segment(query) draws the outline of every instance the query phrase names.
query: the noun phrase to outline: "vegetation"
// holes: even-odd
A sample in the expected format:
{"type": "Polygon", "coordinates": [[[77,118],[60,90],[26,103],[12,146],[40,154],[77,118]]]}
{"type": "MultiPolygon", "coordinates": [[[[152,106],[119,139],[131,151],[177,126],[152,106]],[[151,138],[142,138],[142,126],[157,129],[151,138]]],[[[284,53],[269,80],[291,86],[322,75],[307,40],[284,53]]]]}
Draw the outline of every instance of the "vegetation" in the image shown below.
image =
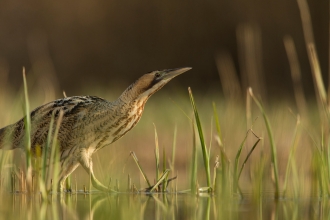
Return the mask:
{"type": "MultiPolygon", "coordinates": [[[[64,216],[68,218],[97,218],[105,217],[139,219],[153,218],[158,219],[179,219],[184,215],[187,219],[256,218],[294,219],[307,218],[329,218],[330,174],[330,96],[326,93],[313,41],[307,37],[308,22],[303,19],[307,46],[317,94],[313,103],[308,106],[301,88],[301,78],[294,46],[292,39],[288,35],[283,39],[291,67],[296,103],[262,100],[263,94],[254,94],[251,87],[246,91],[245,106],[242,97],[223,97],[217,93],[208,94],[208,98],[193,96],[192,89],[175,97],[173,103],[158,94],[166,108],[160,108],[156,99],[151,99],[147,105],[144,115],[140,124],[122,139],[95,155],[95,173],[109,183],[109,194],[102,194],[91,190],[90,178],[80,169],[74,172],[73,185],[68,193],[57,193],[56,183],[59,171],[57,137],[63,115],[61,113],[56,121],[52,118],[46,149],[36,148],[35,157],[32,156],[29,134],[31,125],[29,114],[31,107],[59,97],[47,96],[39,93],[39,88],[29,88],[39,78],[33,79],[33,73],[26,74],[23,68],[23,89],[17,94],[13,94],[9,88],[3,88],[0,94],[9,97],[0,103],[0,125],[4,126],[24,114],[26,131],[26,156],[22,157],[19,151],[0,151],[0,217],[58,219],[64,216]],[[20,103],[24,103],[23,112],[17,110],[20,103]],[[264,203],[264,196],[276,202],[264,203]],[[19,214],[11,211],[21,206],[19,214]],[[123,182],[127,189],[119,189],[123,182]],[[254,211],[240,212],[241,208],[254,211]],[[112,179],[116,180],[113,187],[112,179]],[[288,199],[284,202],[281,198],[288,199]]],[[[237,94],[236,87],[230,87],[227,94],[237,94]]],[[[300,4],[302,16],[307,13],[301,0],[300,4]]],[[[51,87],[44,94],[55,94],[51,87]]],[[[103,97],[109,98],[108,91],[104,91],[103,97]]],[[[225,82],[234,85],[236,81],[225,82]]]]}

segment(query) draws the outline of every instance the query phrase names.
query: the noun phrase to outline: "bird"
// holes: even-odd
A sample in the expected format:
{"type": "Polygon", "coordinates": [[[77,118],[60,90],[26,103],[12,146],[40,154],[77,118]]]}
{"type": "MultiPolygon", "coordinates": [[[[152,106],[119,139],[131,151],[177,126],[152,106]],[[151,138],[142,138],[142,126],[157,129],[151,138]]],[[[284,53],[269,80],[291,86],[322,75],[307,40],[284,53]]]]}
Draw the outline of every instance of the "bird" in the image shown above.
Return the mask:
{"type": "MultiPolygon", "coordinates": [[[[100,182],[95,176],[93,170],[92,155],[101,149],[110,145],[123,136],[135,126],[141,118],[146,102],[153,94],[159,90],[173,78],[191,69],[189,66],[183,68],[169,69],[153,71],[143,75],[130,85],[116,100],[111,102],[96,96],[77,96],[67,97],[50,102],[34,109],[30,114],[31,126],[30,130],[31,154],[36,157],[37,145],[43,151],[47,145],[47,137],[49,132],[54,133],[54,129],[50,128],[51,119],[57,120],[62,115],[61,123],[58,131],[57,144],[59,155],[60,169],[58,179],[58,190],[61,192],[65,191],[64,186],[67,178],[80,164],[84,169],[90,175],[92,184],[97,190],[108,192],[110,190],[100,182]]],[[[7,126],[0,129],[0,149],[12,149],[19,148],[25,150],[26,140],[25,117],[13,124],[7,126]]]]}

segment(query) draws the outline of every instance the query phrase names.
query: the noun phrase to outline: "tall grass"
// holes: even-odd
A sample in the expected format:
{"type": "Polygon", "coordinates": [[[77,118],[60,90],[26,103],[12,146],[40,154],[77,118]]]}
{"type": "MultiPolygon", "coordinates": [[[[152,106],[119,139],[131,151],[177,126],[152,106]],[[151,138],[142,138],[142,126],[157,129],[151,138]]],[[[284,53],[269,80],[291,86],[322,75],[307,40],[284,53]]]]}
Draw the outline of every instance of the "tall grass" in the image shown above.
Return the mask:
{"type": "Polygon", "coordinates": [[[175,171],[175,163],[176,149],[177,133],[177,126],[175,126],[173,136],[172,150],[171,161],[171,166],[170,166],[172,171],[175,171]]]}
{"type": "Polygon", "coordinates": [[[155,184],[151,185],[147,177],[147,176],[141,166],[137,157],[134,152],[130,151],[132,152],[130,153],[139,169],[144,179],[147,183],[148,184],[148,188],[146,188],[146,192],[150,192],[151,193],[155,191],[157,189],[162,192],[166,192],[169,182],[175,179],[176,179],[176,177],[169,179],[168,178],[171,169],[167,169],[166,162],[167,162],[165,148],[163,148],[163,172],[159,177],[159,153],[158,138],[157,131],[155,126],[154,124],[155,138],[155,159],[156,163],[155,170],[156,175],[155,184]]]}
{"type": "Polygon", "coordinates": [[[41,171],[41,178],[39,178],[39,184],[41,193],[44,200],[47,199],[47,175],[46,177],[47,171],[47,165],[49,150],[51,148],[52,136],[52,132],[54,124],[54,115],[52,115],[49,127],[49,131],[47,137],[47,143],[42,153],[42,167],[40,167],[41,171]]]}
{"type": "Polygon", "coordinates": [[[134,152],[130,151],[132,152],[130,153],[138,167],[144,179],[148,185],[148,187],[151,187],[151,185],[146,175],[141,166],[137,157],[134,152]]]}
{"type": "Polygon", "coordinates": [[[30,108],[27,84],[26,79],[25,69],[23,66],[23,78],[24,88],[25,112],[25,121],[24,119],[25,135],[26,139],[25,142],[26,162],[26,179],[28,186],[28,191],[31,191],[32,189],[32,172],[31,153],[31,134],[30,136],[31,130],[31,123],[30,112],[30,108]]]}
{"type": "MultiPolygon", "coordinates": [[[[265,132],[262,126],[258,127],[256,133],[266,133],[269,138],[269,143],[265,143],[265,147],[259,151],[259,155],[253,158],[253,164],[247,170],[245,164],[252,158],[251,154],[258,151],[257,147],[262,139],[254,134],[252,129],[247,132],[242,140],[238,140],[237,135],[243,133],[241,127],[237,129],[241,121],[245,122],[245,116],[242,116],[242,112],[235,112],[238,107],[231,103],[231,112],[226,115],[219,115],[215,102],[210,103],[214,100],[209,100],[210,106],[205,105],[203,109],[198,109],[191,88],[188,89],[190,103],[194,114],[193,132],[177,132],[177,127],[169,129],[173,139],[172,146],[172,154],[166,155],[165,146],[160,153],[158,135],[154,125],[154,137],[155,147],[154,151],[155,163],[151,167],[155,175],[154,182],[150,183],[147,177],[149,169],[143,170],[141,165],[135,153],[131,152],[133,158],[146,183],[149,192],[166,192],[170,173],[182,167],[176,166],[174,161],[183,158],[185,163],[191,163],[190,180],[190,189],[193,193],[198,195],[200,191],[220,192],[232,196],[238,192],[242,193],[240,189],[240,178],[245,171],[249,179],[244,182],[250,188],[258,190],[257,196],[263,194],[262,189],[267,188],[267,181],[271,175],[267,170],[268,160],[266,153],[270,149],[270,161],[274,178],[274,188],[276,201],[280,196],[280,191],[283,190],[283,197],[288,197],[290,188],[293,189],[295,198],[299,198],[304,175],[299,172],[304,170],[307,175],[311,171],[310,185],[313,195],[327,197],[330,193],[328,182],[330,181],[330,167],[329,132],[330,112],[328,106],[329,99],[323,81],[320,67],[314,43],[310,35],[306,41],[317,97],[319,103],[318,110],[321,117],[321,123],[314,126],[310,123],[313,119],[308,113],[301,85],[301,77],[293,40],[288,36],[284,41],[292,71],[292,77],[300,87],[295,90],[298,109],[302,116],[300,125],[300,115],[293,131],[283,127],[281,123],[274,123],[270,119],[277,114],[266,112],[267,107],[253,94],[252,89],[248,90],[246,113],[246,125],[250,126],[252,111],[251,101],[253,100],[259,111],[262,115],[265,127],[265,132]],[[201,114],[210,115],[213,106],[213,117],[217,134],[216,139],[219,148],[207,148],[205,138],[207,129],[203,129],[203,125],[201,121],[201,114]],[[180,145],[180,150],[185,147],[182,140],[187,138],[189,134],[193,136],[192,145],[186,146],[192,155],[188,160],[186,154],[177,150],[177,138],[180,145]],[[198,137],[201,148],[201,156],[203,160],[203,168],[198,170],[199,158],[196,140],[198,137]],[[284,129],[283,133],[289,133],[290,137],[285,137],[284,141],[276,138],[275,134],[278,129],[284,129]],[[198,179],[201,175],[205,176],[207,186],[200,187],[198,179]],[[227,117],[233,120],[224,127],[220,127],[220,121],[227,117]],[[247,141],[249,135],[253,135],[258,139],[252,144],[247,141]],[[243,149],[245,145],[252,145],[251,149],[246,153],[245,158],[243,149]],[[312,160],[309,166],[309,161],[300,166],[305,157],[312,160]],[[289,152],[288,159],[283,154],[287,148],[289,152]],[[280,184],[280,176],[283,176],[283,188],[280,184]],[[308,154],[305,150],[308,146],[312,149],[308,154]],[[280,169],[279,163],[287,165],[280,169]],[[211,168],[213,168],[213,179],[211,179],[211,168]],[[311,136],[311,140],[303,136],[311,136]],[[214,161],[214,167],[210,166],[214,161]],[[234,163],[230,162],[233,157],[234,163]],[[215,159],[211,161],[212,155],[215,159]]],[[[30,134],[31,130],[31,124],[28,88],[25,73],[23,69],[24,93],[24,106],[26,134],[26,176],[30,191],[34,183],[32,176],[31,147],[36,150],[36,155],[42,157],[38,165],[41,170],[39,185],[43,199],[47,200],[47,182],[53,182],[52,189],[54,195],[57,188],[53,185],[58,182],[59,164],[59,146],[57,140],[63,114],[58,117],[53,116],[50,125],[46,146],[40,155],[38,146],[31,146],[30,134]]],[[[17,179],[17,172],[13,169],[12,188],[15,192],[17,179]]],[[[127,189],[134,189],[131,177],[129,175],[127,189]]],[[[115,190],[119,191],[119,177],[115,182],[115,190]]],[[[2,187],[3,172],[0,172],[0,186],[2,187]]],[[[213,140],[212,133],[213,124],[210,133],[211,138],[210,144],[213,140]]],[[[207,204],[207,210],[210,210],[210,199],[207,204]]],[[[310,29],[306,22],[304,28],[310,29]]],[[[279,110],[282,106],[276,107],[275,111],[279,110]]],[[[305,0],[299,0],[300,4],[305,0]]],[[[4,158],[0,164],[4,164],[4,158]]]]}
{"type": "Polygon", "coordinates": [[[271,153],[272,151],[271,158],[273,166],[273,170],[275,177],[275,198],[279,198],[280,194],[279,178],[278,169],[277,154],[277,150],[274,138],[272,129],[268,118],[266,114],[262,104],[259,101],[254,95],[252,91],[252,89],[249,90],[250,95],[253,99],[256,104],[260,110],[262,114],[266,127],[267,131],[270,141],[271,153]]]}
{"type": "Polygon", "coordinates": [[[159,151],[158,138],[157,129],[156,131],[156,127],[154,124],[155,138],[155,152],[156,168],[155,166],[156,174],[156,180],[158,180],[159,176],[159,151]]]}
{"type": "Polygon", "coordinates": [[[256,137],[257,137],[257,140],[250,150],[242,164],[242,165],[237,177],[237,182],[238,182],[241,175],[244,167],[245,167],[245,165],[253,152],[260,141],[261,139],[262,141],[262,139],[255,135],[253,132],[252,130],[252,132],[255,136],[256,137]]]}
{"type": "Polygon", "coordinates": [[[196,134],[195,125],[193,121],[192,124],[192,153],[190,165],[191,168],[190,173],[190,187],[192,194],[196,194],[198,192],[197,185],[197,151],[196,138],[196,134]]]}
{"type": "MultiPolygon", "coordinates": [[[[223,140],[219,118],[217,112],[217,108],[215,103],[214,102],[212,103],[213,109],[213,113],[217,132],[217,136],[216,140],[218,144],[220,151],[221,170],[217,168],[216,170],[215,168],[215,174],[219,180],[217,182],[217,178],[215,181],[216,182],[214,191],[215,190],[217,194],[218,195],[219,195],[224,192],[230,192],[229,187],[231,183],[230,178],[231,180],[230,171],[230,161],[225,151],[225,147],[223,144],[223,140]]],[[[235,186],[232,187],[235,188],[235,186]]]]}
{"type": "MultiPolygon", "coordinates": [[[[240,169],[239,162],[241,157],[243,146],[246,144],[247,134],[236,152],[235,162],[232,168],[224,147],[222,133],[215,103],[210,104],[213,108],[213,116],[217,133],[219,146],[219,160],[214,161],[215,164],[221,164],[221,166],[217,165],[213,166],[213,179],[211,182],[210,161],[210,156],[216,149],[207,149],[205,142],[204,135],[205,131],[203,130],[199,115],[191,89],[189,91],[190,103],[193,109],[199,139],[202,150],[203,162],[207,185],[208,190],[219,188],[219,191],[230,191],[231,187],[235,193],[240,188],[238,183],[244,167],[251,154],[258,144],[260,139],[257,140],[243,162],[240,169]]],[[[57,182],[55,173],[58,173],[59,168],[54,161],[58,161],[58,153],[56,153],[58,146],[56,141],[61,122],[61,117],[57,118],[56,125],[54,129],[54,133],[50,132],[49,131],[47,145],[42,153],[41,177],[39,181],[39,185],[44,199],[46,199],[46,181],[57,182]],[[53,176],[46,178],[46,168],[47,153],[50,149],[52,164],[53,176]]],[[[320,169],[314,169],[316,182],[315,187],[321,190],[321,195],[325,196],[329,194],[329,188],[326,183],[330,179],[329,158],[329,153],[326,140],[327,133],[325,131],[322,139],[320,147],[316,140],[314,144],[318,150],[312,152],[320,155],[314,155],[314,165],[320,169]]],[[[250,89],[250,96],[261,112],[265,122],[267,133],[270,138],[271,160],[274,165],[273,169],[275,180],[275,197],[278,198],[280,190],[279,183],[276,146],[273,131],[270,125],[270,122],[263,106],[250,89]]],[[[292,142],[290,146],[290,153],[285,174],[283,189],[284,191],[283,196],[287,195],[290,173],[293,173],[294,190],[300,187],[298,183],[299,178],[296,164],[295,155],[301,135],[294,131],[292,142]]],[[[147,182],[148,187],[153,190],[162,185],[162,191],[166,191],[167,181],[169,173],[166,162],[167,162],[165,151],[163,147],[163,174],[159,173],[160,156],[159,151],[158,136],[156,128],[154,128],[155,140],[156,176],[154,185],[147,182]]],[[[198,152],[196,148],[196,144],[193,143],[193,152],[191,161],[193,165],[191,174],[190,189],[193,192],[207,189],[203,187],[196,187],[198,181],[197,174],[198,152]]],[[[175,154],[176,146],[175,141],[177,137],[177,132],[174,128],[172,148],[172,154],[170,168],[174,167],[175,154]]],[[[50,131],[52,131],[55,122],[53,118],[50,124],[50,131]]],[[[25,100],[27,100],[27,89],[25,89],[25,100]]],[[[299,195],[297,190],[294,195],[299,195]]],[[[53,191],[56,188],[52,187],[53,191]]]]}
{"type": "MultiPolygon", "coordinates": [[[[58,178],[60,170],[59,155],[59,148],[60,150],[59,144],[57,141],[57,136],[58,138],[59,131],[62,121],[63,115],[63,111],[60,111],[59,114],[56,125],[55,129],[52,143],[51,148],[50,160],[49,165],[50,163],[50,168],[52,168],[48,170],[49,173],[48,178],[50,178],[52,179],[48,182],[52,182],[55,184],[59,183],[58,182],[58,178]],[[50,170],[53,172],[53,175],[50,175],[50,170]]],[[[54,195],[57,191],[57,185],[52,185],[52,192],[54,195]]]]}
{"type": "Polygon", "coordinates": [[[197,109],[195,103],[191,89],[190,90],[190,86],[188,89],[191,103],[194,113],[196,124],[198,130],[203,157],[205,173],[206,177],[207,185],[210,189],[212,187],[211,182],[210,170],[210,166],[209,155],[205,144],[203,132],[197,109]]]}
{"type": "Polygon", "coordinates": [[[296,126],[294,132],[292,143],[291,143],[289,156],[286,170],[285,174],[285,178],[283,186],[283,197],[286,197],[287,190],[289,178],[289,177],[292,172],[293,186],[295,187],[293,187],[296,199],[299,195],[297,194],[299,193],[297,190],[299,187],[298,183],[299,179],[297,171],[295,156],[300,137],[300,118],[298,114],[296,126]]]}
{"type": "Polygon", "coordinates": [[[243,147],[245,143],[249,133],[250,133],[250,131],[249,129],[245,136],[237,152],[235,159],[234,176],[235,180],[234,178],[234,183],[233,188],[234,192],[237,192],[238,187],[239,173],[238,171],[239,167],[239,161],[243,147]]]}

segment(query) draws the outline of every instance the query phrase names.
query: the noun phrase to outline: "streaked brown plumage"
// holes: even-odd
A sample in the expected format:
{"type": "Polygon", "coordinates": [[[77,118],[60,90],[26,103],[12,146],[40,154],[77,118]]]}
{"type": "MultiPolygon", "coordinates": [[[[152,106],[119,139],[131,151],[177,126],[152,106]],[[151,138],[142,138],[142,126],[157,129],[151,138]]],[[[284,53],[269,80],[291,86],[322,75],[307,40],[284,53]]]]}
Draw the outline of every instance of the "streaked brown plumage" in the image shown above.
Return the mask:
{"type": "MultiPolygon", "coordinates": [[[[52,114],[56,122],[61,111],[63,111],[63,118],[60,127],[58,137],[61,167],[59,177],[59,185],[61,192],[64,188],[64,183],[67,177],[81,164],[91,176],[93,186],[99,190],[105,191],[109,190],[94,177],[91,157],[93,153],[117,140],[134,127],[141,117],[145,104],[150,96],[160,89],[174,77],[191,69],[192,68],[179,68],[170,70],[156,71],[146,74],[141,77],[127,88],[116,101],[110,102],[98,97],[92,96],[77,96],[56,100],[37,108],[31,112],[31,151],[35,156],[36,146],[41,146],[41,149],[45,148],[52,114]]],[[[0,149],[11,149],[18,148],[25,149],[24,145],[25,141],[24,118],[15,123],[0,129],[0,149]]]]}

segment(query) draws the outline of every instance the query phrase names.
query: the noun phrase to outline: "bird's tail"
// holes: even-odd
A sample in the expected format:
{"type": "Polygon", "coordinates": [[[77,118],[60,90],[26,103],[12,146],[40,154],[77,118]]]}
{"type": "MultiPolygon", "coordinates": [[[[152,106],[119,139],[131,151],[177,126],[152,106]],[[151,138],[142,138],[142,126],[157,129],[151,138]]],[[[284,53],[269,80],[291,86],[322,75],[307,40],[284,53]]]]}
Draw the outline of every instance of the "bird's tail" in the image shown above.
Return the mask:
{"type": "Polygon", "coordinates": [[[0,131],[0,149],[2,149],[2,145],[4,133],[4,128],[1,128],[0,131]]]}
{"type": "Polygon", "coordinates": [[[13,140],[12,133],[11,125],[8,126],[0,129],[0,149],[11,150],[15,148],[16,148],[12,140],[13,140]]]}

